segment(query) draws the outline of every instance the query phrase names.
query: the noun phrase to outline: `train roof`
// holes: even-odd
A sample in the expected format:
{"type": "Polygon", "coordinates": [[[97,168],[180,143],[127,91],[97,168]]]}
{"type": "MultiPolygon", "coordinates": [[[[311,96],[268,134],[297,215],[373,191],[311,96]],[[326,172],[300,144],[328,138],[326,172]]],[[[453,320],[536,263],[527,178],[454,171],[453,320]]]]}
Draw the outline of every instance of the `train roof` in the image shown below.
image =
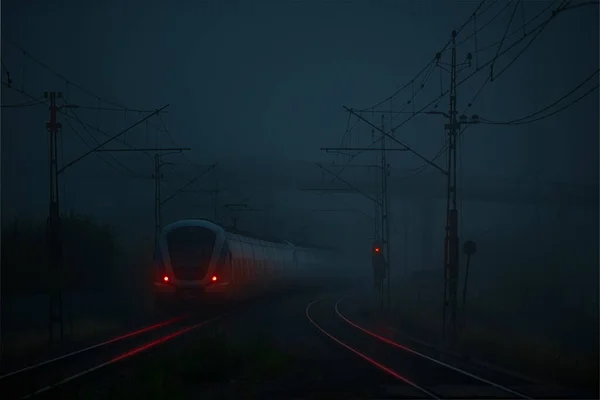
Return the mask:
{"type": "Polygon", "coordinates": [[[240,229],[232,226],[224,226],[216,222],[206,218],[191,218],[185,220],[194,221],[206,221],[221,227],[228,233],[235,234],[243,236],[254,239],[287,245],[291,245],[295,247],[315,249],[327,251],[337,251],[338,249],[326,246],[316,245],[306,242],[296,242],[292,243],[272,235],[257,234],[249,231],[240,229]]]}
{"type": "Polygon", "coordinates": [[[234,227],[222,227],[226,232],[243,236],[254,239],[271,242],[273,243],[288,244],[288,242],[274,236],[268,235],[256,234],[252,232],[244,230],[239,229],[234,227]]]}

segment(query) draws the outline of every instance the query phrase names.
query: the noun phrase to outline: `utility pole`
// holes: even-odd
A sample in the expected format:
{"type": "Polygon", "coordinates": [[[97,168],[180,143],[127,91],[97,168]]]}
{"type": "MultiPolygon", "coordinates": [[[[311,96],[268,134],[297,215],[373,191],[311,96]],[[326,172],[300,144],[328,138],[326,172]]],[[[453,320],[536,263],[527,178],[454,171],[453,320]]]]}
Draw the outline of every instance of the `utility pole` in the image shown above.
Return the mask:
{"type": "Polygon", "coordinates": [[[162,175],[160,171],[161,164],[160,163],[160,154],[156,153],[154,157],[154,173],[153,175],[155,183],[155,190],[154,213],[154,217],[155,233],[154,238],[155,246],[157,246],[160,233],[161,225],[161,210],[160,206],[161,196],[160,198],[161,190],[161,181],[162,175]]]}
{"type": "Polygon", "coordinates": [[[54,325],[58,323],[61,342],[64,338],[63,287],[64,280],[62,266],[62,242],[59,200],[59,188],[58,179],[60,174],[93,152],[97,151],[106,144],[130,130],[155,114],[165,109],[168,105],[154,112],[67,164],[58,169],[58,133],[62,128],[62,124],[57,121],[57,113],[64,108],[78,108],[78,105],[68,104],[57,106],[56,100],[62,98],[62,92],[44,92],[44,97],[50,100],[50,119],[46,124],[46,128],[50,135],[49,156],[49,176],[50,180],[49,191],[49,214],[46,225],[46,241],[48,249],[49,318],[48,329],[50,343],[54,340],[54,325]]]}
{"type": "MultiPolygon", "coordinates": [[[[457,141],[461,124],[458,118],[457,103],[457,94],[456,90],[457,84],[456,31],[452,31],[452,40],[450,71],[451,78],[449,98],[449,106],[448,123],[444,125],[448,133],[447,163],[447,198],[445,236],[444,245],[444,299],[442,320],[443,328],[442,334],[445,339],[449,330],[453,338],[456,334],[457,322],[458,298],[459,252],[457,193],[457,141]],[[446,318],[449,311],[450,319],[446,318]]],[[[467,63],[463,63],[459,66],[471,65],[471,55],[470,52],[467,56],[467,63]]],[[[440,66],[441,53],[436,53],[437,66],[440,66]]]]}
{"type": "Polygon", "coordinates": [[[52,343],[54,339],[54,325],[58,324],[60,341],[64,339],[63,315],[63,298],[62,243],[59,202],[59,189],[58,178],[60,171],[58,167],[58,132],[62,128],[62,124],[57,121],[57,114],[60,109],[65,108],[76,108],[76,105],[70,105],[56,106],[56,100],[63,97],[61,92],[45,92],[44,97],[50,99],[50,119],[46,124],[46,128],[50,135],[49,158],[49,176],[50,180],[49,215],[47,222],[46,230],[48,251],[49,271],[50,275],[48,281],[50,286],[49,291],[49,339],[52,343]]]}
{"type": "Polygon", "coordinates": [[[156,153],[154,157],[154,171],[153,175],[155,183],[155,207],[154,214],[155,236],[155,246],[157,246],[160,233],[162,226],[162,210],[161,206],[167,201],[161,201],[161,180],[163,176],[161,172],[161,167],[170,163],[161,163],[161,157],[165,155],[179,153],[183,151],[192,150],[189,148],[174,148],[172,152],[166,153],[156,153]]]}
{"type": "MultiPolygon", "coordinates": [[[[387,302],[388,310],[391,310],[391,292],[390,259],[390,248],[389,244],[390,240],[389,233],[389,220],[388,215],[389,205],[388,190],[387,185],[388,169],[386,153],[386,136],[382,134],[381,145],[381,159],[382,163],[381,170],[382,175],[381,198],[381,216],[382,218],[381,223],[382,243],[384,254],[384,263],[386,272],[387,288],[387,302]]],[[[384,121],[384,117],[382,114],[381,131],[385,133],[384,121]]]]}
{"type": "Polygon", "coordinates": [[[44,96],[50,99],[50,120],[45,124],[50,136],[49,162],[50,164],[50,183],[49,216],[47,222],[47,240],[49,255],[50,278],[48,281],[50,285],[49,324],[49,337],[52,342],[54,338],[54,325],[58,322],[61,342],[64,336],[63,323],[62,272],[61,268],[62,260],[62,246],[60,230],[59,199],[58,171],[57,158],[57,135],[62,126],[57,120],[57,113],[56,98],[62,98],[61,92],[45,92],[44,96]]]}
{"type": "Polygon", "coordinates": [[[154,156],[154,172],[152,176],[155,182],[154,223],[155,232],[154,239],[155,246],[157,245],[161,227],[161,205],[165,202],[161,202],[161,181],[162,175],[159,168],[169,163],[161,163],[160,157],[165,155],[179,153],[185,151],[191,150],[191,148],[117,148],[115,149],[96,149],[95,152],[127,152],[170,151],[169,153],[156,153],[154,156]]]}
{"type": "Polygon", "coordinates": [[[214,217],[215,223],[218,223],[218,218],[219,198],[219,190],[218,179],[215,180],[214,199],[214,217]]]}
{"type": "MultiPolygon", "coordinates": [[[[390,260],[389,239],[390,235],[389,222],[389,200],[387,183],[387,179],[389,175],[389,167],[386,156],[388,151],[408,151],[408,148],[386,148],[386,136],[384,124],[384,116],[382,116],[382,124],[381,129],[372,125],[372,127],[378,130],[382,135],[380,149],[372,147],[362,148],[321,148],[321,150],[328,152],[351,151],[381,151],[381,157],[381,191],[373,198],[365,193],[355,188],[351,184],[334,174],[320,166],[320,168],[333,175],[338,179],[375,203],[374,234],[374,242],[379,242],[381,246],[380,254],[378,258],[383,264],[382,268],[385,272],[385,278],[387,281],[387,291],[384,290],[384,283],[381,284],[381,293],[382,307],[383,309],[384,297],[387,297],[387,305],[389,310],[391,310],[391,290],[390,267],[390,260]],[[380,226],[378,226],[378,220],[380,220],[380,226]],[[383,295],[385,291],[388,295],[383,295]]],[[[374,129],[371,134],[374,136],[374,129]]],[[[373,167],[371,165],[366,167],[373,167]]]]}

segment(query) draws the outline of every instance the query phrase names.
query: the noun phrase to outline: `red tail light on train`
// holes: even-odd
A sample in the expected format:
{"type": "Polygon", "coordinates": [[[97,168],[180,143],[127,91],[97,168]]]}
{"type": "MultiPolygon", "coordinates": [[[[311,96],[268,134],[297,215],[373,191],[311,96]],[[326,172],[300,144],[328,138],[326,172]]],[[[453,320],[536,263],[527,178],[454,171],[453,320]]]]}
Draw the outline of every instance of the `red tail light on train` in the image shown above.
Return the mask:
{"type": "Polygon", "coordinates": [[[215,282],[217,281],[217,276],[212,276],[212,281],[215,282]]]}

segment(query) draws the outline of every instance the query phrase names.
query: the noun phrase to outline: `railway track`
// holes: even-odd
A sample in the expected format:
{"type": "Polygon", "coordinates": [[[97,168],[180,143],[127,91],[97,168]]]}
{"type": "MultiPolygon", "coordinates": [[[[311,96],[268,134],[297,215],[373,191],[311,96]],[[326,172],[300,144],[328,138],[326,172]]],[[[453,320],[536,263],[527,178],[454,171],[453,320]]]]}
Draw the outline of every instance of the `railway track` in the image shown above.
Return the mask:
{"type": "Polygon", "coordinates": [[[118,363],[207,324],[221,318],[226,314],[213,313],[207,316],[201,316],[186,314],[164,320],[160,322],[127,333],[97,344],[5,374],[0,377],[0,399],[22,399],[44,397],[48,395],[54,397],[58,395],[64,385],[103,368],[118,363]]]}
{"type": "Polygon", "coordinates": [[[396,380],[398,384],[381,388],[381,398],[431,398],[435,399],[468,398],[483,399],[487,398],[518,399],[562,397],[562,394],[550,393],[521,378],[493,371],[476,374],[444,362],[377,334],[345,315],[344,309],[352,308],[350,303],[340,303],[341,299],[331,298],[320,298],[308,304],[305,311],[306,317],[319,331],[341,346],[396,380]]]}

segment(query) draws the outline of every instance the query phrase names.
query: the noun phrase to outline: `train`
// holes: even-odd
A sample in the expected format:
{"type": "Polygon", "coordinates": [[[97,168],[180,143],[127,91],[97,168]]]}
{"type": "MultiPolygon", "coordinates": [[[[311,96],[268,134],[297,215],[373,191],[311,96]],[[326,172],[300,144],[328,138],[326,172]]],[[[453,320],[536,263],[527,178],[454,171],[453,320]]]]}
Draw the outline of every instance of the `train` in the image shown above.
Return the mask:
{"type": "Polygon", "coordinates": [[[322,279],[333,271],[336,264],[336,250],[319,246],[294,245],[288,241],[262,237],[230,228],[226,229],[214,222],[204,219],[186,219],[169,224],[163,228],[157,240],[154,259],[155,269],[154,289],[156,305],[162,307],[176,303],[199,300],[208,302],[217,301],[230,301],[251,296],[287,283],[322,279]]]}

